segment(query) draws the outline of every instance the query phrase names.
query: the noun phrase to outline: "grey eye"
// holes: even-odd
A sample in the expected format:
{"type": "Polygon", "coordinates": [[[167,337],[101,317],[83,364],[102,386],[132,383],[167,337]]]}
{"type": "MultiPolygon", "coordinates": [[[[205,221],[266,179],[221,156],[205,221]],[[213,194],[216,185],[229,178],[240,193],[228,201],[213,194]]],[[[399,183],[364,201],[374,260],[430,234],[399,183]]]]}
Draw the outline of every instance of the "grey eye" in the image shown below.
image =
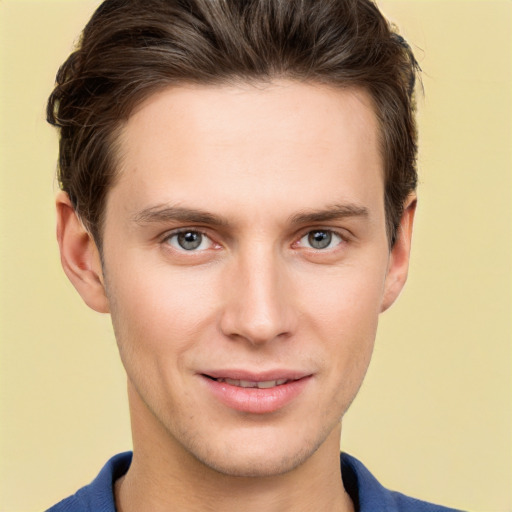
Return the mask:
{"type": "Polygon", "coordinates": [[[303,236],[300,240],[301,246],[308,247],[317,250],[331,249],[343,242],[343,238],[335,232],[330,230],[317,229],[309,232],[303,236]]]}
{"type": "Polygon", "coordinates": [[[307,238],[309,245],[315,249],[324,249],[328,247],[331,243],[332,239],[332,233],[328,231],[317,230],[319,231],[313,231],[309,233],[307,238]]]}
{"type": "Polygon", "coordinates": [[[211,246],[211,242],[208,237],[197,231],[189,230],[191,231],[183,231],[173,235],[168,238],[168,243],[176,249],[188,251],[203,250],[208,248],[211,246]]]}
{"type": "Polygon", "coordinates": [[[192,250],[196,249],[200,246],[202,241],[202,237],[201,233],[190,231],[192,232],[185,232],[177,234],[177,241],[181,248],[188,250],[192,250]]]}

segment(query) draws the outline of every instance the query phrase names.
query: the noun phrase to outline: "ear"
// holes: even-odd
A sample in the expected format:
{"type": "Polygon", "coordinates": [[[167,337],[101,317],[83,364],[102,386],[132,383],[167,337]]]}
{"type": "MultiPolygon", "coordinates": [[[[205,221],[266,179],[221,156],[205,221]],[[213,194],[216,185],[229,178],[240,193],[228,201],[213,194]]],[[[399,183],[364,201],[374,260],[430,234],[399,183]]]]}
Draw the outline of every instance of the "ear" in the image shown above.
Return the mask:
{"type": "Polygon", "coordinates": [[[385,284],[383,299],[381,306],[381,313],[389,308],[398,297],[404,286],[407,279],[409,263],[413,224],[416,207],[417,199],[415,194],[411,194],[406,200],[403,212],[397,232],[397,238],[390,252],[387,274],[385,284]]]}
{"type": "Polygon", "coordinates": [[[67,193],[60,191],[56,198],[57,224],[57,238],[59,246],[62,266],[67,276],[88,306],[99,312],[109,313],[109,306],[105,291],[100,255],[95,242],[78,217],[67,193]]]}

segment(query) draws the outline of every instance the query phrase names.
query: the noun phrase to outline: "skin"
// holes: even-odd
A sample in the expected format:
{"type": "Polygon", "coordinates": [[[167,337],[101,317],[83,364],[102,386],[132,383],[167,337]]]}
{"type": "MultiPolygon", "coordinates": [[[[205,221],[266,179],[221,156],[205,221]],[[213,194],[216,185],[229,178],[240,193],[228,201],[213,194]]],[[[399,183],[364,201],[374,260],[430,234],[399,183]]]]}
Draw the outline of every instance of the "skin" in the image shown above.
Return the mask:
{"type": "Polygon", "coordinates": [[[228,86],[179,86],[159,92],[138,106],[124,126],[120,137],[119,176],[106,201],[102,263],[93,240],[83,227],[63,192],[57,198],[58,232],[63,268],[88,305],[99,312],[110,312],[120,352],[127,373],[135,457],[126,476],[115,484],[118,510],[238,510],[253,511],[352,510],[352,502],[343,489],[339,465],[340,422],[361,385],[371,357],[379,314],[393,303],[406,281],[415,198],[407,198],[396,244],[389,250],[385,225],[382,159],[378,148],[378,126],[369,96],[357,89],[336,90],[323,85],[278,81],[269,84],[228,86]],[[253,372],[292,370],[308,377],[299,394],[277,410],[264,413],[244,412],[228,406],[213,395],[203,374],[228,368],[253,372]],[[185,229],[203,238],[199,248],[185,251],[175,231],[185,229]],[[312,247],[312,231],[332,240],[325,248],[312,247]]]}

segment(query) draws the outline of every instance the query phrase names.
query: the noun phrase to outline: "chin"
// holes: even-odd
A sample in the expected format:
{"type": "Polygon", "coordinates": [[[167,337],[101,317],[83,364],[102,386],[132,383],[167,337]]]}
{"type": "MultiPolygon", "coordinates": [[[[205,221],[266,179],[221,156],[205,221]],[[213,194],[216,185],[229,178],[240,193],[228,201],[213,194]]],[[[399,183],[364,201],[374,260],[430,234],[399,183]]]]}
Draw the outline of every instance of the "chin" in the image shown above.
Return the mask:
{"type": "Polygon", "coordinates": [[[245,454],[241,453],[237,454],[230,452],[221,457],[207,457],[198,460],[205,465],[217,472],[227,476],[240,477],[267,477],[281,475],[290,472],[303,463],[309,456],[307,452],[295,454],[291,456],[287,454],[272,454],[268,453],[260,454],[245,454]]]}
{"type": "Polygon", "coordinates": [[[217,472],[227,476],[256,478],[282,475],[292,471],[300,466],[312,456],[326,439],[322,436],[318,439],[306,438],[298,432],[293,432],[284,437],[276,435],[263,439],[258,436],[250,440],[234,439],[223,448],[219,445],[212,443],[198,447],[190,447],[193,456],[204,465],[217,472]]]}

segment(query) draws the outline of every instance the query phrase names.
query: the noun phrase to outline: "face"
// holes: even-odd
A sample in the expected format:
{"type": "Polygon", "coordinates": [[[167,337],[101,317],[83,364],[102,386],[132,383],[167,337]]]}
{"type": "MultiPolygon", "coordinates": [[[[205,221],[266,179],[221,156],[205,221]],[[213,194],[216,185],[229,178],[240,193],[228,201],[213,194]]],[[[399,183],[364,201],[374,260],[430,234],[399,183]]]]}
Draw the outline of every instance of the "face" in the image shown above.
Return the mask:
{"type": "Polygon", "coordinates": [[[156,437],[142,441],[170,447],[222,473],[233,475],[268,475],[286,472],[306,461],[338,428],[340,420],[357,392],[370,361],[379,313],[393,301],[405,279],[396,278],[406,259],[401,248],[389,251],[384,218],[383,167],[377,139],[377,122],[368,97],[363,91],[283,81],[265,85],[174,87],[154,95],[137,108],[124,127],[120,140],[120,176],[108,197],[105,214],[102,277],[120,351],[128,376],[134,425],[158,425],[156,437]]]}

